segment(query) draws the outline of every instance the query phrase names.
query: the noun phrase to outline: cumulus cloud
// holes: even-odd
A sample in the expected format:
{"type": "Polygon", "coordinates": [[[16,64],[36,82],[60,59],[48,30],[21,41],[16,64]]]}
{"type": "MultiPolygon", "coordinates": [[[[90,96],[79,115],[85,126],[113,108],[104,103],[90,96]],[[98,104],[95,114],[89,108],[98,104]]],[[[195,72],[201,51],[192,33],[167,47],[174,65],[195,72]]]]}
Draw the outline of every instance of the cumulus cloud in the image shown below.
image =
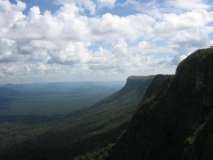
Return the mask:
{"type": "Polygon", "coordinates": [[[97,0],[99,6],[100,5],[102,7],[113,7],[115,5],[116,1],[117,0],[97,0]]]}
{"type": "MultiPolygon", "coordinates": [[[[62,80],[71,78],[68,77],[76,77],[73,79],[82,79],[83,76],[85,80],[98,79],[105,79],[105,76],[112,76],[116,79],[121,79],[131,74],[145,74],[168,73],[174,72],[177,63],[191,51],[201,47],[206,47],[212,44],[212,39],[210,35],[213,33],[213,13],[208,4],[200,0],[190,0],[186,2],[184,7],[178,0],[168,1],[164,5],[172,6],[177,9],[171,10],[164,9],[166,6],[160,6],[150,0],[148,5],[152,5],[151,10],[135,11],[124,16],[120,14],[109,12],[98,14],[97,8],[102,7],[107,7],[116,9],[116,0],[98,0],[97,2],[90,0],[55,0],[55,3],[60,4],[60,8],[55,12],[46,11],[42,12],[39,6],[34,6],[26,13],[27,4],[22,1],[17,1],[17,3],[12,3],[8,0],[0,1],[0,77],[1,82],[13,82],[15,78],[24,81],[37,80],[42,78],[46,80],[57,79],[62,80]]],[[[123,6],[128,3],[130,8],[141,3],[137,1],[127,1],[123,6]]]]}
{"type": "Polygon", "coordinates": [[[188,0],[183,2],[182,0],[173,0],[169,1],[170,4],[176,6],[174,7],[178,7],[184,9],[190,10],[195,9],[205,9],[209,8],[209,4],[208,6],[205,2],[205,0],[188,0]]]}

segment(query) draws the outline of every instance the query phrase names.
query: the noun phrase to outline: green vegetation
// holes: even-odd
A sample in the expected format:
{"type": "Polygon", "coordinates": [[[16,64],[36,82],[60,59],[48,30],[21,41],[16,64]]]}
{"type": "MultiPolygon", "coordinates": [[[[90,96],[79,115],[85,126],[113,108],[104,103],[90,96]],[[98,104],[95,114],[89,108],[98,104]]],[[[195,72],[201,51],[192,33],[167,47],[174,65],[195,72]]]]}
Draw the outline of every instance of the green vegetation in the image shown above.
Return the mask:
{"type": "Polygon", "coordinates": [[[113,151],[108,160],[127,160],[131,159],[138,160],[144,159],[149,160],[157,160],[161,159],[166,160],[209,160],[213,159],[213,154],[212,150],[213,146],[213,48],[197,50],[191,55],[180,63],[177,69],[175,76],[161,75],[156,76],[147,90],[143,102],[130,123],[129,127],[123,135],[115,145],[113,151]]]}
{"type": "Polygon", "coordinates": [[[20,134],[25,134],[27,129],[29,134],[24,137],[22,142],[18,141],[17,143],[10,146],[0,152],[0,157],[2,157],[6,160],[14,159],[19,160],[30,160],[49,159],[53,160],[64,159],[72,159],[79,155],[83,155],[99,150],[107,145],[116,141],[116,140],[125,129],[130,119],[138,107],[145,92],[153,77],[144,77],[128,79],[127,84],[119,91],[93,105],[69,113],[63,116],[55,116],[55,119],[50,117],[45,123],[35,123],[35,133],[29,128],[32,127],[32,123],[20,134]]]}
{"type": "Polygon", "coordinates": [[[99,83],[89,82],[80,82],[78,83],[64,83],[42,84],[33,84],[11,85],[4,85],[0,86],[0,151],[7,148],[17,145],[26,141],[29,141],[49,132],[56,132],[60,123],[61,128],[66,128],[67,126],[63,124],[62,120],[65,116],[78,111],[84,109],[101,100],[108,96],[117,90],[121,89],[122,83],[118,82],[99,83]]]}
{"type": "Polygon", "coordinates": [[[113,146],[113,144],[110,144],[105,147],[98,150],[94,152],[88,153],[84,155],[74,158],[74,160],[106,160],[108,157],[110,153],[113,146]]]}
{"type": "Polygon", "coordinates": [[[52,116],[65,115],[70,113],[92,105],[113,93],[118,90],[123,86],[121,82],[102,83],[87,82],[77,83],[72,83],[63,83],[43,84],[39,84],[7,85],[0,87],[0,117],[8,115],[16,116],[20,115],[21,116],[27,115],[48,116],[52,116]]]}

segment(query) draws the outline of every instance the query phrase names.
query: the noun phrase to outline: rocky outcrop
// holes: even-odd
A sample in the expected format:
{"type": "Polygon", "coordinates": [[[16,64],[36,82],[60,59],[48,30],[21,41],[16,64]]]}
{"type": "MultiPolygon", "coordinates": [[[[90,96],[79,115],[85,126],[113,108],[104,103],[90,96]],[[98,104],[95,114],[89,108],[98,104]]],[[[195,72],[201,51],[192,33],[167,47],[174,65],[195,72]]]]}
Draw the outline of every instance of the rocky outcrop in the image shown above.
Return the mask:
{"type": "Polygon", "coordinates": [[[213,69],[213,49],[209,48],[196,51],[186,59],[179,64],[175,76],[167,76],[160,75],[155,77],[147,91],[141,106],[133,118],[127,131],[118,142],[113,149],[112,153],[108,160],[157,160],[161,159],[166,160],[209,160],[213,158],[212,147],[213,149],[213,69]]]}

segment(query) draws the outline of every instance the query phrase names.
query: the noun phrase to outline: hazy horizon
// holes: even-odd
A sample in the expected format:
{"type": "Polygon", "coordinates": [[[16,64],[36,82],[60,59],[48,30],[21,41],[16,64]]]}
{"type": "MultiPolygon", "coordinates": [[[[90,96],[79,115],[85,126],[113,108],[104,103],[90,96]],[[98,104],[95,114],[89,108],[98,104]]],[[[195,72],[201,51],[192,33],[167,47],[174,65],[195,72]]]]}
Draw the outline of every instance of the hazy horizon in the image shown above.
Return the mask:
{"type": "Polygon", "coordinates": [[[82,80],[74,81],[43,81],[27,82],[23,82],[17,83],[19,82],[5,83],[0,83],[0,86],[11,85],[32,85],[30,84],[35,85],[33,84],[38,85],[42,84],[40,85],[56,84],[69,84],[84,83],[96,83],[100,84],[103,83],[101,84],[106,83],[120,83],[124,84],[125,83],[127,79],[124,80],[115,80],[109,81],[111,80],[106,81],[102,80],[93,80],[95,81],[90,80],[80,81],[82,80]]]}

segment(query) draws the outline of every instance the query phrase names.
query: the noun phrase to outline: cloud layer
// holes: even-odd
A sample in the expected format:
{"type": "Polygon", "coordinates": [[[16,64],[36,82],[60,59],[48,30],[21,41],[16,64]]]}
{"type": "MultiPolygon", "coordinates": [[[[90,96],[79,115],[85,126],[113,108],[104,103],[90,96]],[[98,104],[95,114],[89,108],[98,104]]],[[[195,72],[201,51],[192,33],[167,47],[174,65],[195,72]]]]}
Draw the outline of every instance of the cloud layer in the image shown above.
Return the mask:
{"type": "Polygon", "coordinates": [[[131,74],[138,74],[143,75],[161,73],[173,73],[178,62],[195,49],[212,45],[213,35],[213,12],[210,4],[202,0],[190,0],[184,3],[180,0],[166,1],[158,5],[155,1],[141,2],[132,0],[128,0],[122,3],[115,0],[100,0],[96,1],[88,0],[66,0],[53,2],[61,6],[54,12],[47,11],[41,12],[38,5],[28,9],[26,13],[27,5],[21,1],[17,1],[17,3],[12,3],[8,0],[2,0],[0,5],[0,82],[5,83],[12,83],[40,81],[88,80],[93,80],[122,79],[131,74]],[[123,15],[115,11],[122,10],[129,8],[129,14],[123,15]]]}

